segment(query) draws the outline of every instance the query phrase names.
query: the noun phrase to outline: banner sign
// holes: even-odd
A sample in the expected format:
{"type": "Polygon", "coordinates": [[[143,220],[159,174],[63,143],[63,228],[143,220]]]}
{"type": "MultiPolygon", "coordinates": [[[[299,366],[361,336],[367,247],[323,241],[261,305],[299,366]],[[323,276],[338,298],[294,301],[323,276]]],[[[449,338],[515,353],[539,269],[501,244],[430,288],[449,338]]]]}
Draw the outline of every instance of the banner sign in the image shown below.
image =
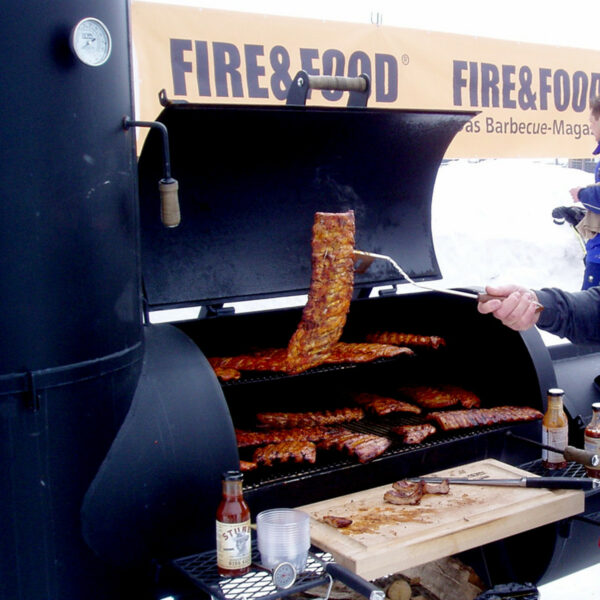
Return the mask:
{"type": "MultiPolygon", "coordinates": [[[[382,26],[280,17],[133,1],[132,6],[132,31],[138,119],[153,120],[160,114],[159,92],[164,89],[168,100],[205,103],[281,105],[298,70],[313,75],[355,76],[366,73],[372,82],[368,108],[381,109],[454,110],[478,112],[456,137],[445,156],[449,158],[551,157],[588,158],[596,145],[589,126],[589,98],[600,93],[600,52],[382,26]]],[[[311,90],[306,105],[344,107],[347,102],[347,91],[311,90]]]]}

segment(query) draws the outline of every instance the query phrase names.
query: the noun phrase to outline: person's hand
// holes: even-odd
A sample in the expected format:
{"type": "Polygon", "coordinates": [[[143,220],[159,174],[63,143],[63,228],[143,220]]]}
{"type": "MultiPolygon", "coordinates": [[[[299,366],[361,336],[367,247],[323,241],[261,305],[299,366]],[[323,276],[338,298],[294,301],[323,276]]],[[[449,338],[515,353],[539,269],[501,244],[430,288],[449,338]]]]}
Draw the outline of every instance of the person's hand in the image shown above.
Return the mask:
{"type": "Polygon", "coordinates": [[[500,297],[478,302],[477,310],[482,314],[492,314],[505,325],[514,330],[521,331],[531,328],[537,323],[539,316],[539,305],[535,293],[527,288],[513,284],[495,287],[491,286],[486,286],[486,292],[491,295],[500,297]]]}
{"type": "Polygon", "coordinates": [[[569,192],[572,198],[573,202],[579,202],[578,194],[582,187],[577,187],[569,190],[569,192]]]}

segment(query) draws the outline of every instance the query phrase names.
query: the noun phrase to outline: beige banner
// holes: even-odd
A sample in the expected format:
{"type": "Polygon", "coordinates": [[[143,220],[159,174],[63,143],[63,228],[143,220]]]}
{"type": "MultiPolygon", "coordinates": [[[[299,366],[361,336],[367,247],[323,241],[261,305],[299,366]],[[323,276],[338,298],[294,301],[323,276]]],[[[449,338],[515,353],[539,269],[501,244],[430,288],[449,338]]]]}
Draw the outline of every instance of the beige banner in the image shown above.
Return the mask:
{"type": "MultiPolygon", "coordinates": [[[[367,107],[381,109],[454,110],[478,112],[456,137],[445,156],[449,158],[532,157],[588,158],[596,144],[588,126],[589,96],[600,94],[600,51],[546,46],[391,27],[268,16],[133,1],[132,6],[132,28],[138,118],[154,121],[162,109],[157,96],[162,89],[170,100],[205,103],[244,103],[262,105],[282,105],[295,74],[302,69],[311,75],[355,76],[364,73],[370,76],[371,91],[367,107]]],[[[307,106],[346,106],[348,92],[312,91],[307,106]]]]}

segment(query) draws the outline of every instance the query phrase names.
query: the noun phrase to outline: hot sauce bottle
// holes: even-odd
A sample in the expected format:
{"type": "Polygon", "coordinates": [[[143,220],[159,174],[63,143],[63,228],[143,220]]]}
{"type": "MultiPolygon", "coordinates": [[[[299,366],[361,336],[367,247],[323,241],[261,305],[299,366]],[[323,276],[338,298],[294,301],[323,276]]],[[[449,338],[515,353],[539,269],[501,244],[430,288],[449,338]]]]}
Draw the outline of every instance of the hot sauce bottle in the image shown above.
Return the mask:
{"type": "MultiPolygon", "coordinates": [[[[566,448],[568,441],[568,421],[563,406],[564,390],[556,388],[550,388],[547,393],[547,409],[542,421],[542,443],[560,449],[566,448]]],[[[557,469],[566,468],[567,464],[563,454],[544,449],[542,451],[542,465],[547,469],[557,469]]]]}
{"type": "MultiPolygon", "coordinates": [[[[584,448],[597,454],[600,454],[600,403],[592,403],[592,409],[593,413],[591,422],[586,427],[584,433],[584,448]]],[[[586,466],[587,475],[592,478],[600,479],[600,466],[596,467],[586,466]]]]}
{"type": "Polygon", "coordinates": [[[239,471],[228,471],[223,474],[222,487],[222,498],[216,513],[216,535],[217,563],[218,571],[221,576],[234,577],[240,576],[248,572],[251,564],[251,533],[250,510],[243,497],[242,480],[244,475],[239,471]]]}

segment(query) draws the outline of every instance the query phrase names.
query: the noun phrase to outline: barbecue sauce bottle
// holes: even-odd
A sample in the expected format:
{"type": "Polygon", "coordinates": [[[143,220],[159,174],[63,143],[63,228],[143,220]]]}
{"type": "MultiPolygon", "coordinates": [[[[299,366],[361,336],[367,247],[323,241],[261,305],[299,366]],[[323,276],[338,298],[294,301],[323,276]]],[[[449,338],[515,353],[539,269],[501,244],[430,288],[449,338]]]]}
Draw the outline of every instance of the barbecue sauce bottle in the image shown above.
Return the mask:
{"type": "MultiPolygon", "coordinates": [[[[547,409],[542,421],[542,443],[551,446],[561,449],[566,448],[568,441],[568,421],[563,406],[564,391],[561,389],[553,388],[548,390],[547,395],[547,409]]],[[[542,464],[545,469],[559,469],[566,468],[567,464],[563,454],[544,449],[542,451],[542,464]]]]}
{"type": "Polygon", "coordinates": [[[250,510],[243,497],[242,482],[243,476],[240,471],[228,471],[223,474],[222,487],[222,498],[216,513],[216,532],[217,566],[220,576],[235,577],[240,576],[248,572],[251,564],[251,545],[250,510]]]}
{"type": "MultiPolygon", "coordinates": [[[[592,403],[592,408],[593,414],[591,422],[586,427],[584,433],[584,448],[597,454],[600,454],[600,403],[592,403]]],[[[586,466],[587,475],[592,478],[600,479],[600,466],[596,467],[586,466]]]]}

